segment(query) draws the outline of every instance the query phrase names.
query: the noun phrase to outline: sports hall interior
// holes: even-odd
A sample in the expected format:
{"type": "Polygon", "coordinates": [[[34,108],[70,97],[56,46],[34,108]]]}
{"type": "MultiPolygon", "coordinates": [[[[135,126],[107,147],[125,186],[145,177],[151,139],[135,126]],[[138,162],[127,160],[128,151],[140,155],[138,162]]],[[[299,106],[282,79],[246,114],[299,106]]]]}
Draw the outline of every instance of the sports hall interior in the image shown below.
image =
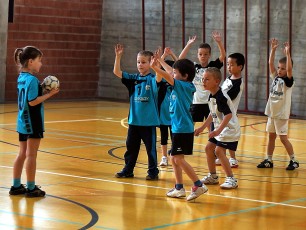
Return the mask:
{"type": "MultiPolygon", "coordinates": [[[[304,60],[306,55],[305,41],[306,2],[302,0],[225,0],[221,1],[209,0],[43,0],[9,0],[0,2],[0,216],[0,229],[192,229],[306,229],[306,186],[305,165],[306,101],[304,60]],[[175,184],[172,166],[160,167],[159,181],[146,181],[148,161],[144,145],[141,147],[133,178],[116,178],[115,173],[121,170],[124,165],[125,144],[128,125],[129,97],[127,89],[113,73],[115,53],[113,48],[118,42],[125,47],[121,63],[122,69],[128,72],[136,72],[136,55],[141,49],[154,51],[159,47],[169,47],[178,55],[186,44],[190,36],[197,35],[197,43],[190,49],[187,58],[197,62],[197,44],[207,42],[212,46],[212,59],[217,59],[219,51],[211,36],[213,31],[221,32],[227,56],[237,51],[245,55],[246,61],[243,76],[245,85],[238,112],[241,134],[236,154],[239,161],[239,167],[232,170],[240,183],[238,189],[224,190],[217,185],[209,186],[207,193],[192,202],[166,197],[166,192],[175,184]],[[39,47],[43,53],[43,66],[37,76],[40,80],[49,75],[57,76],[60,81],[60,93],[45,103],[45,134],[38,151],[36,181],[47,193],[45,197],[29,199],[22,196],[8,196],[12,181],[13,163],[19,149],[18,135],[16,131],[17,101],[16,84],[18,73],[13,57],[14,49],[30,45],[39,47]],[[271,84],[268,65],[271,38],[276,38],[282,43],[289,41],[293,63],[293,75],[295,82],[293,92],[288,135],[301,166],[292,172],[285,170],[288,163],[288,155],[280,140],[276,141],[273,169],[257,169],[257,164],[265,157],[268,137],[265,130],[267,118],[264,114],[271,84]]],[[[208,139],[206,132],[194,139],[193,155],[186,158],[201,178],[208,173],[204,148],[208,139]]],[[[158,160],[161,156],[159,145],[160,136],[157,128],[158,160]]],[[[217,170],[221,179],[225,177],[224,171],[218,165],[217,170]]],[[[186,190],[191,186],[190,180],[184,175],[186,190]]],[[[284,56],[280,48],[276,54],[276,60],[284,56]]],[[[222,73],[224,78],[228,75],[225,63],[222,73]]],[[[26,180],[24,171],[22,179],[26,180]]]]}

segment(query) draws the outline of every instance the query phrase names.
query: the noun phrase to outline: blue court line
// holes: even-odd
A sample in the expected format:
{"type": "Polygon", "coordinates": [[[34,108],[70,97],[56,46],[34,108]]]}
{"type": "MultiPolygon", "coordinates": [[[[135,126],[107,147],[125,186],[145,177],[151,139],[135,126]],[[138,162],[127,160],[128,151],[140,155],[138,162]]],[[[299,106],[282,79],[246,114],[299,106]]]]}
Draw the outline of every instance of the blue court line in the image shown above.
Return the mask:
{"type": "MultiPolygon", "coordinates": [[[[211,219],[233,215],[242,214],[250,212],[277,206],[280,206],[277,204],[267,204],[269,205],[265,205],[257,207],[241,210],[230,212],[225,213],[211,216],[203,217],[191,220],[182,221],[180,222],[162,225],[149,228],[144,228],[144,230],[159,229],[180,225],[196,222],[202,221],[206,220],[211,219]]],[[[285,204],[297,202],[301,202],[306,201],[306,198],[301,198],[299,199],[286,201],[279,203],[281,204],[285,204]]]]}

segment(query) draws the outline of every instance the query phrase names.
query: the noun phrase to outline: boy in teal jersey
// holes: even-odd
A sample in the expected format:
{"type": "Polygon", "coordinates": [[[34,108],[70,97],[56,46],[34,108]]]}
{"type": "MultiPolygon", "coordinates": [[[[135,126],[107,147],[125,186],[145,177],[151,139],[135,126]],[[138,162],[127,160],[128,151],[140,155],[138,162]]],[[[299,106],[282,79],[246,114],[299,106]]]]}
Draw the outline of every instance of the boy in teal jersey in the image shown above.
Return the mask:
{"type": "Polygon", "coordinates": [[[166,195],[169,197],[178,198],[187,196],[183,184],[183,176],[182,172],[184,171],[192,181],[194,185],[191,190],[191,194],[187,197],[187,201],[193,200],[208,191],[207,187],[201,182],[190,164],[185,160],[184,155],[192,155],[194,135],[194,128],[192,118],[189,111],[192,100],[193,94],[196,90],[192,82],[195,75],[195,70],[194,65],[189,59],[182,59],[175,62],[173,66],[173,76],[159,68],[159,62],[166,70],[167,64],[157,56],[151,61],[151,67],[157,74],[157,81],[159,81],[163,78],[171,85],[174,87],[170,96],[170,111],[171,121],[172,137],[171,160],[175,176],[175,187],[168,191],[166,195]]]}
{"type": "Polygon", "coordinates": [[[134,177],[134,168],[136,164],[139,153],[141,140],[145,143],[149,163],[148,168],[148,174],[146,177],[147,180],[157,180],[159,172],[157,165],[156,138],[156,127],[160,125],[157,104],[158,89],[155,75],[150,73],[150,61],[153,53],[149,51],[140,51],[137,56],[137,66],[139,73],[131,74],[121,71],[120,63],[123,52],[123,46],[118,43],[115,47],[115,54],[116,54],[113,73],[118,77],[122,79],[122,83],[126,86],[129,92],[130,102],[130,106],[128,120],[129,125],[126,143],[126,147],[127,149],[124,155],[125,165],[123,169],[115,175],[118,178],[129,178],[134,177]],[[151,115],[149,116],[144,116],[144,113],[151,115]]]}

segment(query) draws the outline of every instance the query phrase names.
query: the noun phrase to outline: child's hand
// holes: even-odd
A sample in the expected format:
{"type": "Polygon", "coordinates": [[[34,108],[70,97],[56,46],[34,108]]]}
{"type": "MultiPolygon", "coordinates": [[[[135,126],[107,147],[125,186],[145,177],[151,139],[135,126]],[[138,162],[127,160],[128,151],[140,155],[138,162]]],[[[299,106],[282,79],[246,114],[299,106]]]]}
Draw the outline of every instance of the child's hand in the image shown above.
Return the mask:
{"type": "Polygon", "coordinates": [[[117,56],[121,56],[123,53],[123,45],[119,44],[116,44],[115,49],[115,53],[117,56]]]}
{"type": "Polygon", "coordinates": [[[203,128],[202,126],[194,130],[194,136],[198,136],[203,132],[204,128],[204,126],[203,128]]]}
{"type": "Polygon", "coordinates": [[[287,54],[285,55],[290,54],[290,46],[289,42],[285,42],[284,45],[284,53],[287,54]]]}
{"type": "Polygon", "coordinates": [[[270,48],[275,50],[279,45],[279,43],[277,39],[276,38],[272,38],[270,41],[271,46],[272,47],[270,48]]]}
{"type": "Polygon", "coordinates": [[[195,42],[196,38],[196,35],[195,35],[191,37],[189,37],[188,43],[187,41],[187,45],[191,45],[195,42]]]}
{"type": "Polygon", "coordinates": [[[59,88],[55,88],[47,92],[51,95],[52,96],[58,93],[60,90],[59,88]]]}
{"type": "Polygon", "coordinates": [[[164,51],[164,55],[167,56],[171,55],[173,53],[170,47],[165,47],[164,51]]]}
{"type": "Polygon", "coordinates": [[[217,32],[218,31],[213,31],[212,34],[212,36],[215,42],[219,43],[222,42],[222,38],[221,33],[217,32]]]}
{"type": "Polygon", "coordinates": [[[150,64],[151,69],[152,68],[156,68],[156,67],[160,68],[160,62],[159,64],[158,58],[156,54],[156,51],[154,55],[151,59],[150,64]]]}

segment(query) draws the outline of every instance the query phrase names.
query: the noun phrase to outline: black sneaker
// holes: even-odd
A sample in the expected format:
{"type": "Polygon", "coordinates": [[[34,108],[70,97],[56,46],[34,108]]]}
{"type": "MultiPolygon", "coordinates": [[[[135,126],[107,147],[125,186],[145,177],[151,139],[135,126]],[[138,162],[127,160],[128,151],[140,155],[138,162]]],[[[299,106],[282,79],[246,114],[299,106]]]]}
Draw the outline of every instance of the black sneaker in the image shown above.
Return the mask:
{"type": "Polygon", "coordinates": [[[158,180],[158,175],[154,176],[148,175],[146,176],[146,180],[158,180]]]}
{"type": "Polygon", "coordinates": [[[116,179],[117,178],[133,178],[134,176],[134,174],[132,173],[127,173],[123,171],[121,171],[115,174],[116,179]]]}
{"type": "Polygon", "coordinates": [[[299,167],[299,162],[295,160],[293,161],[294,160],[290,160],[289,164],[286,169],[287,170],[294,170],[299,167]]]}
{"type": "Polygon", "coordinates": [[[33,190],[30,190],[28,188],[25,194],[25,196],[30,198],[37,197],[44,197],[46,193],[44,192],[46,191],[41,190],[40,187],[39,188],[36,184],[33,190]]]}
{"type": "Polygon", "coordinates": [[[269,159],[265,159],[265,160],[261,162],[261,163],[257,165],[257,168],[273,168],[273,162],[268,160],[269,159]]]}
{"type": "Polygon", "coordinates": [[[26,193],[26,189],[24,185],[22,183],[20,186],[16,188],[12,186],[11,187],[10,191],[9,192],[10,195],[22,195],[26,193]]]}

